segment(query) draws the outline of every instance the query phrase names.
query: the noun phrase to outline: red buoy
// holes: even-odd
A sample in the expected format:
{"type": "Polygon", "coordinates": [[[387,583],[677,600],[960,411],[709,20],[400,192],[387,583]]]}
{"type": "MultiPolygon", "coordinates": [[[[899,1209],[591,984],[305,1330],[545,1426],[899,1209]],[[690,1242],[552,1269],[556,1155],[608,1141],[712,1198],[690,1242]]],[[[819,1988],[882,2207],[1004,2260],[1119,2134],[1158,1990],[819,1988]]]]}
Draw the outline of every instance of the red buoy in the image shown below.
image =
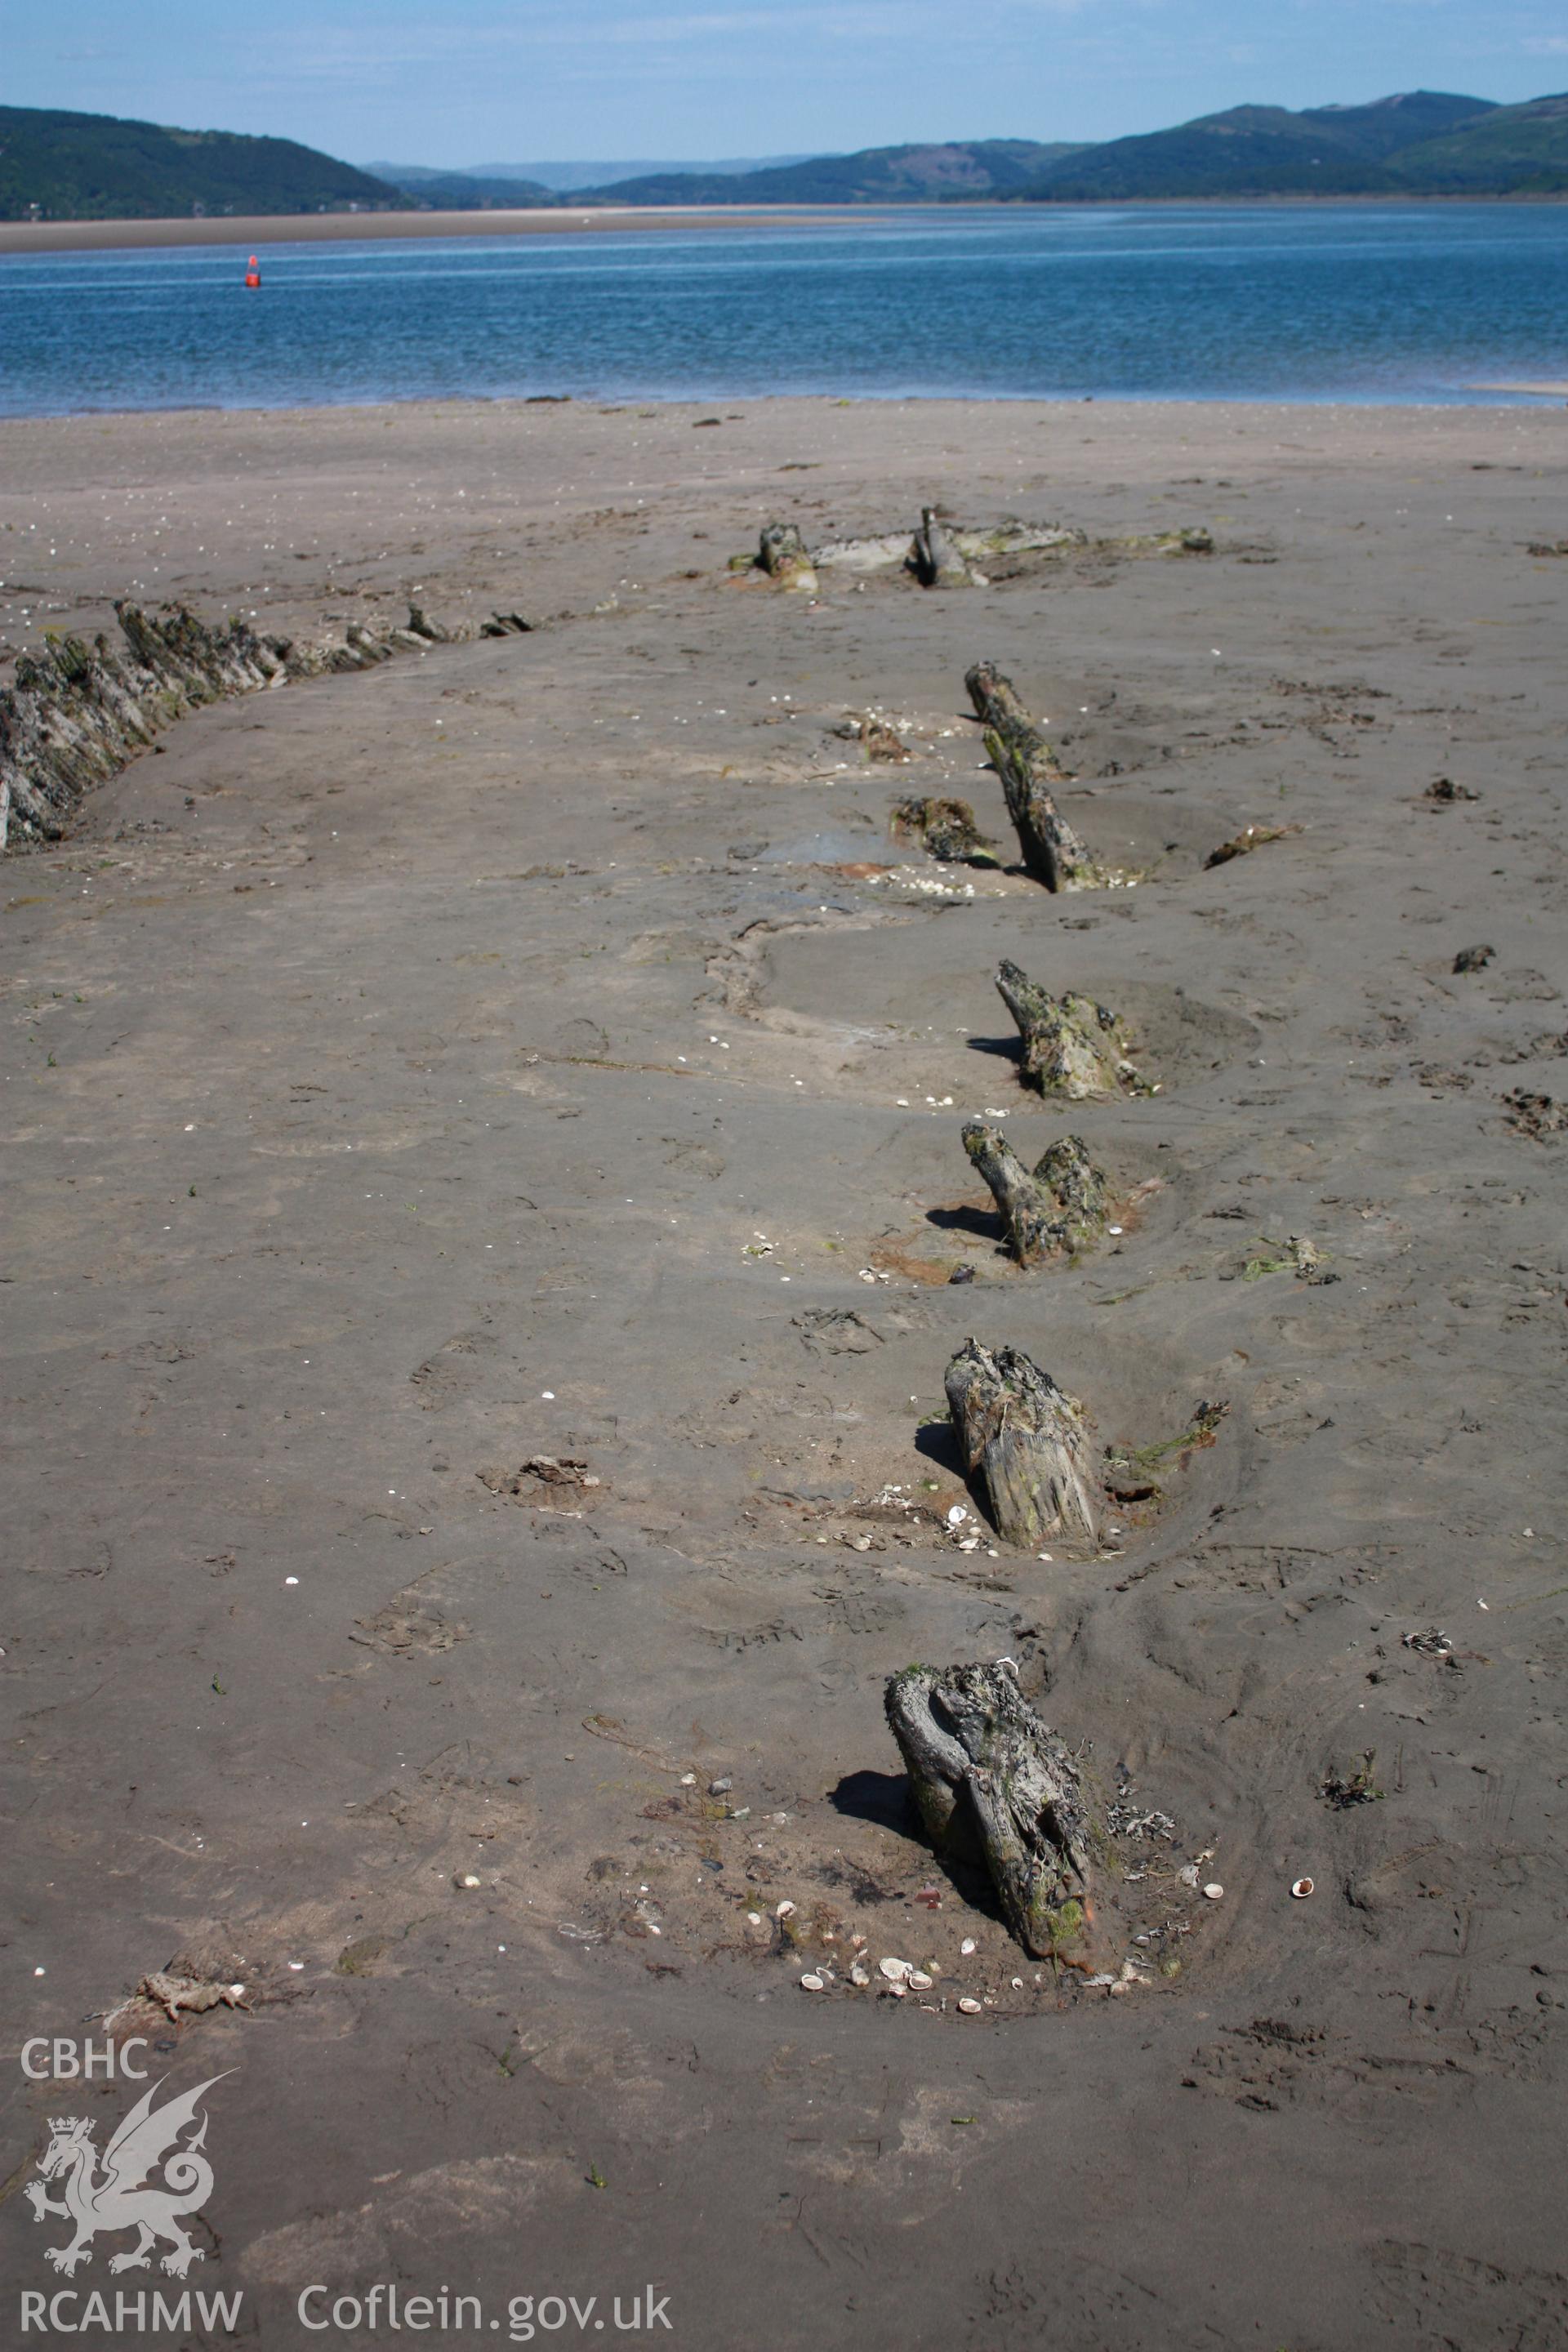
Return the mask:
{"type": "Polygon", "coordinates": [[[247,289],[259,289],[261,281],[258,257],[254,254],[249,258],[244,282],[247,289]]]}

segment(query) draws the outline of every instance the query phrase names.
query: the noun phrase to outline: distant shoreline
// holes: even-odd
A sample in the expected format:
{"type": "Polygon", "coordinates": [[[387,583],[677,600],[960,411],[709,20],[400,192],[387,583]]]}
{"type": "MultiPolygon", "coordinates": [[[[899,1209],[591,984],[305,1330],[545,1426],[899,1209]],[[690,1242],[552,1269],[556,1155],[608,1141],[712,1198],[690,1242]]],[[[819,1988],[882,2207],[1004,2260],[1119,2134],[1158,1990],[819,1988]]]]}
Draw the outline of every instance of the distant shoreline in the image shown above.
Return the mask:
{"type": "Polygon", "coordinates": [[[883,203],[616,207],[568,205],[513,210],[279,215],[188,218],[21,222],[0,222],[0,255],[298,243],[560,235],[670,229],[746,228],[792,223],[845,223],[938,213],[947,216],[1002,212],[1022,216],[1082,211],[1168,208],[1303,208],[1565,205],[1568,194],[1384,194],[1086,198],[1026,204],[983,198],[932,204],[883,203]]]}

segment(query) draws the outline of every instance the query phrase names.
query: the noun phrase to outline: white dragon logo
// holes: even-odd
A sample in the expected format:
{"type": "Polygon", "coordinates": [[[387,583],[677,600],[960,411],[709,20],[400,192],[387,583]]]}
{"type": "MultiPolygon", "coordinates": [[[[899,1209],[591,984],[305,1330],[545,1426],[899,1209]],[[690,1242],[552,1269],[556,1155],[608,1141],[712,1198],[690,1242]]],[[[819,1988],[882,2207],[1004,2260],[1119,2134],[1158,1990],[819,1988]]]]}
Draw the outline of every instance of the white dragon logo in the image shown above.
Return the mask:
{"type": "Polygon", "coordinates": [[[197,2120],[200,2101],[222,2074],[153,2110],[155,2082],[121,2122],[100,2158],[92,2141],[93,2119],[69,2116],[50,2119],[51,2138],[37,2166],[43,2180],[27,2183],[24,2192],[37,2221],[53,2215],[73,2221],[76,2234],[68,2245],[46,2249],[46,2260],[68,2275],[92,2259],[90,2242],[96,2234],[135,2228],[140,2234],[135,2247],[110,2259],[110,2273],[150,2267],[152,2250],[159,2241],[168,2241],[173,2250],[162,2258],[162,2270],[180,2278],[205,2255],[181,2226],[182,2218],[200,2210],[215,2186],[212,2167],[202,2153],[207,2125],[203,2114],[194,2137],[183,2147],[175,2146],[181,2133],[197,2120]],[[47,2198],[42,2182],[63,2178],[63,2199],[57,2202],[47,2198]],[[150,2175],[162,2167],[163,2186],[150,2185],[150,2175]]]}

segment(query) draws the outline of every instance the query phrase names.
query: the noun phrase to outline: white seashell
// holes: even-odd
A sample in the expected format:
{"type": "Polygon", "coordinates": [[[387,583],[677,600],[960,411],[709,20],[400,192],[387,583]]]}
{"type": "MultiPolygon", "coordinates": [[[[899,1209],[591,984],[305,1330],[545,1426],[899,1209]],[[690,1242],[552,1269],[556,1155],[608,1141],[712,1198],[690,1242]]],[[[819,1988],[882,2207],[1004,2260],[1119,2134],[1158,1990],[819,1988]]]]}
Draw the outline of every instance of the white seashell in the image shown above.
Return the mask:
{"type": "Polygon", "coordinates": [[[819,1975],[814,1972],[807,1972],[801,1977],[800,1983],[802,1988],[811,1992],[823,1992],[826,1989],[825,1979],[819,1975]]]}
{"type": "Polygon", "coordinates": [[[963,1505],[954,1503],[949,1509],[946,1515],[946,1522],[949,1527],[958,1527],[969,1517],[969,1512],[963,1505]]]}
{"type": "Polygon", "coordinates": [[[909,1984],[915,1990],[922,1990],[931,1989],[933,1979],[927,1973],[918,1969],[911,1969],[908,1979],[909,1984]]]}
{"type": "Polygon", "coordinates": [[[961,1953],[966,1957],[972,1955],[977,1948],[976,1940],[973,1937],[965,1937],[961,1944],[961,1953]]]}
{"type": "Polygon", "coordinates": [[[1217,1882],[1210,1882],[1204,1886],[1203,1892],[1206,1899],[1215,1901],[1222,1899],[1225,1891],[1222,1885],[1217,1882]]]}
{"type": "Polygon", "coordinates": [[[973,1996],[963,1996],[958,2000],[957,2007],[961,2013],[967,2015],[977,2015],[982,2013],[983,2003],[973,1996]]]}
{"type": "Polygon", "coordinates": [[[1183,1885],[1194,1889],[1197,1887],[1199,1881],[1199,1872],[1196,1864],[1189,1864],[1183,1866],[1178,1873],[1179,1880],[1183,1885]]]}
{"type": "Polygon", "coordinates": [[[775,1917],[782,1919],[786,1918],[795,1913],[797,1906],[791,1900],[785,1899],[778,1904],[775,1909],[775,1917]]]}
{"type": "Polygon", "coordinates": [[[891,1982],[902,1982],[911,1972],[910,1964],[900,1958],[885,1957],[879,1961],[879,1973],[891,1982]]]}
{"type": "Polygon", "coordinates": [[[868,1973],[858,1961],[850,1969],[850,1982],[858,1987],[863,1988],[870,1984],[871,1979],[868,1973]]]}
{"type": "Polygon", "coordinates": [[[887,1989],[892,1996],[901,2000],[907,1997],[907,1986],[901,1982],[890,1984],[887,1989]]]}
{"type": "Polygon", "coordinates": [[[462,1889],[476,1889],[480,1885],[481,1882],[479,1876],[471,1874],[458,1874],[456,1884],[462,1889]]]}
{"type": "Polygon", "coordinates": [[[1293,1883],[1290,1890],[1292,1896],[1298,1899],[1304,1899],[1311,1895],[1315,1890],[1314,1881],[1309,1876],[1304,1876],[1298,1879],[1293,1883]]]}

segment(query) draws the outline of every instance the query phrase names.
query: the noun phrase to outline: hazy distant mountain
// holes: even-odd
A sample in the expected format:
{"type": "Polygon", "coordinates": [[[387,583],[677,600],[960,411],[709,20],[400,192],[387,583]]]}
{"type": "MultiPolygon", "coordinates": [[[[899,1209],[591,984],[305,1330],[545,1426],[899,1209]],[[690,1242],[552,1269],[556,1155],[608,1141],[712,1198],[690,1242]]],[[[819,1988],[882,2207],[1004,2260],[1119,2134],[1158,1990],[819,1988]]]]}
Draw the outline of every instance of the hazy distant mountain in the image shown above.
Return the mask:
{"type": "Polygon", "coordinates": [[[554,205],[559,200],[555,192],[537,180],[412,167],[385,166],[379,175],[402,191],[405,198],[422,208],[445,210],[511,209],[554,205]]]}
{"type": "Polygon", "coordinates": [[[410,192],[422,194],[427,182],[468,178],[507,185],[533,184],[560,194],[638,177],[673,173],[728,176],[795,164],[811,159],[805,152],[762,157],[672,162],[661,159],[638,159],[627,161],[498,163],[458,167],[429,167],[381,161],[367,163],[363,169],[410,192]]]}
{"type": "Polygon", "coordinates": [[[1078,152],[1074,146],[1017,140],[985,140],[873,149],[848,155],[816,157],[797,164],[731,175],[681,173],[671,169],[583,191],[599,201],[637,205],[689,205],[761,203],[846,204],[935,201],[1021,194],[1050,162],[1078,152]]]}
{"type": "Polygon", "coordinates": [[[728,176],[793,165],[811,160],[813,150],[805,152],[750,158],[669,162],[662,159],[635,159],[630,161],[534,163],[520,165],[488,165],[474,167],[489,176],[526,176],[563,194],[636,177],[674,172],[728,176]]]}
{"type": "Polygon", "coordinates": [[[401,208],[409,201],[396,187],[290,140],[166,128],[138,121],[60,110],[0,107],[0,219],[42,217],[77,219],[190,216],[194,212],[275,215],[327,210],[401,208]]]}
{"type": "Polygon", "coordinates": [[[1482,99],[1419,91],[1358,106],[1325,107],[1297,112],[1276,107],[1241,106],[1167,131],[1106,142],[1047,168],[1026,192],[1028,197],[1050,201],[1132,201],[1149,199],[1416,193],[1423,187],[1414,159],[1433,141],[1458,151],[1500,110],[1482,99]]]}

